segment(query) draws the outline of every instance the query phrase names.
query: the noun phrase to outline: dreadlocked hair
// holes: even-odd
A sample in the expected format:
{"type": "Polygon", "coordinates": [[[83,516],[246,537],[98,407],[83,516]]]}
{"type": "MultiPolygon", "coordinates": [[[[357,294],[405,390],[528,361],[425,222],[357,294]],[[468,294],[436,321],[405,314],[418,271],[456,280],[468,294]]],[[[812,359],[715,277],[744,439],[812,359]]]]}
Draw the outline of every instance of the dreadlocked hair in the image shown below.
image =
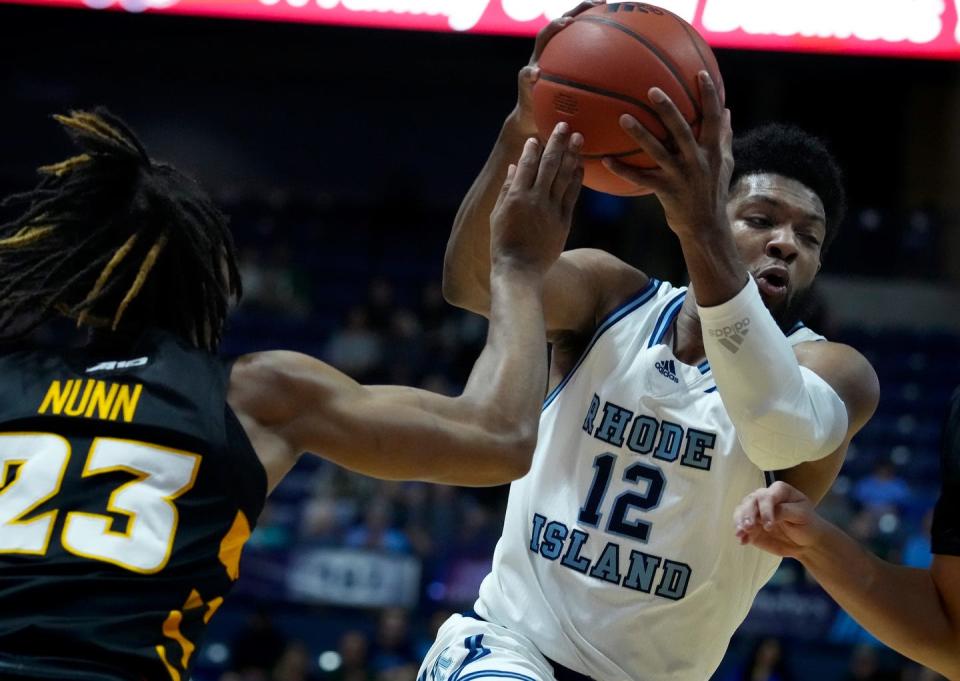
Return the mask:
{"type": "Polygon", "coordinates": [[[129,126],[103,108],[54,116],[81,153],[61,162],[39,168],[41,180],[32,191],[7,197],[1,206],[16,206],[20,216],[0,227],[0,340],[19,339],[59,313],[75,319],[78,326],[108,329],[119,334],[135,333],[149,326],[168,329],[197,346],[212,351],[219,346],[230,298],[240,296],[241,288],[233,241],[225,218],[197,183],[169,165],[153,162],[129,126]]]}

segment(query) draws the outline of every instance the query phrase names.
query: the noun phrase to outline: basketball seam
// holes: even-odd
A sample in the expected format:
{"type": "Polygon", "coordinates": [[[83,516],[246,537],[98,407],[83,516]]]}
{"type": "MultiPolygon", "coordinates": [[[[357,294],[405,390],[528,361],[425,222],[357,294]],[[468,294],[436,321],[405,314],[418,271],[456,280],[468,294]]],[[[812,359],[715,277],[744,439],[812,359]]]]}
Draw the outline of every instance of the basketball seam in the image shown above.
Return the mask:
{"type": "Polygon", "coordinates": [[[619,100],[639,107],[656,117],[659,118],[657,112],[650,106],[642,101],[633,97],[598,87],[563,78],[552,74],[542,72],[540,76],[541,80],[547,81],[619,100]]]}
{"type": "Polygon", "coordinates": [[[705,70],[709,73],[710,69],[706,59],[695,36],[692,32],[692,28],[683,20],[678,17],[674,17],[684,30],[688,36],[696,51],[700,58],[705,70]]]}
{"type": "Polygon", "coordinates": [[[608,157],[613,158],[619,158],[626,157],[642,153],[646,153],[646,150],[640,147],[626,151],[597,154],[581,154],[581,158],[591,160],[603,159],[608,157]]]}
{"type": "MultiPolygon", "coordinates": [[[[684,80],[677,66],[662,51],[640,34],[617,22],[603,17],[591,16],[582,16],[575,20],[608,25],[635,39],[650,51],[668,69],[687,96],[698,118],[702,116],[698,101],[684,80]]],[[[698,55],[703,59],[698,50],[698,55]]]]}

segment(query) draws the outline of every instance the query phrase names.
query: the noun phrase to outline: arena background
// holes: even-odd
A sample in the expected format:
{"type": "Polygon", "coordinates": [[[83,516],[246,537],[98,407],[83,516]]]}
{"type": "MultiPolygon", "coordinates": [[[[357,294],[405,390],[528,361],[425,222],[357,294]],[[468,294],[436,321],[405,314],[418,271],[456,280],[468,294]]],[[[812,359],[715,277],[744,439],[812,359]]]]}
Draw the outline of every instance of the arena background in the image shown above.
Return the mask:
{"type": "MultiPolygon", "coordinates": [[[[104,103],[138,129],[154,155],[189,171],[214,193],[233,219],[248,296],[232,317],[225,352],[289,347],[322,357],[364,381],[414,384],[456,394],[483,342],[485,322],[443,304],[439,284],[444,244],[458,203],[481,165],[515,96],[515,74],[532,48],[530,38],[368,29],[0,5],[0,193],[28,188],[36,165],[61,159],[69,147],[48,114],[104,103]]],[[[717,51],[737,131],[768,120],[793,121],[823,136],[847,172],[851,208],[844,230],[826,263],[808,324],[867,353],[880,375],[883,397],[876,417],[855,441],[839,481],[823,506],[824,512],[884,557],[914,565],[929,564],[928,516],[937,495],[937,439],[946,398],[960,379],[960,71],[957,61],[723,50],[717,51]]],[[[197,657],[195,681],[411,680],[440,620],[471,605],[499,532],[507,488],[476,490],[371,481],[306,457],[270,500],[246,552],[235,594],[219,612],[197,657]]],[[[736,636],[716,679],[746,679],[755,656],[783,657],[775,674],[753,679],[937,679],[882,647],[833,605],[797,564],[786,560],[736,636]]],[[[605,247],[656,276],[683,281],[683,263],[655,200],[629,201],[588,193],[582,199],[571,244],[605,247]]],[[[923,3],[900,3],[906,13],[923,3]]]]}

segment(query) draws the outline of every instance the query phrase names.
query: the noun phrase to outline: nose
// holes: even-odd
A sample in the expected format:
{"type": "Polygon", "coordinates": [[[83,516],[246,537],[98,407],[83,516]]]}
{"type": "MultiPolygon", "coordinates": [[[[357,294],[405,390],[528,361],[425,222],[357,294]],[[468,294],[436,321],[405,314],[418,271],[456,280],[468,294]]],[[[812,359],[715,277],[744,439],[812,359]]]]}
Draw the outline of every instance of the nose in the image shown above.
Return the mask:
{"type": "Polygon", "coordinates": [[[796,259],[799,252],[796,236],[791,228],[785,226],[773,230],[769,233],[770,237],[766,245],[766,254],[770,256],[781,260],[789,264],[796,259]]]}

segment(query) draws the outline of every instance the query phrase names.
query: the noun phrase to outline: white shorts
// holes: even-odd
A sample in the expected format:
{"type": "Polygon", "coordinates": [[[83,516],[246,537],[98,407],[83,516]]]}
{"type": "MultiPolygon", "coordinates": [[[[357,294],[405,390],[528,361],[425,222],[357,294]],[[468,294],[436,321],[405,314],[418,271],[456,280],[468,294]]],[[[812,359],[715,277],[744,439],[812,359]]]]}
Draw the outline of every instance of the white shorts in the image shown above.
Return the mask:
{"type": "Polygon", "coordinates": [[[455,614],[443,624],[418,673],[418,681],[471,681],[507,679],[522,681],[554,681],[555,677],[551,666],[530,640],[523,636],[498,625],[470,617],[455,614]]]}

